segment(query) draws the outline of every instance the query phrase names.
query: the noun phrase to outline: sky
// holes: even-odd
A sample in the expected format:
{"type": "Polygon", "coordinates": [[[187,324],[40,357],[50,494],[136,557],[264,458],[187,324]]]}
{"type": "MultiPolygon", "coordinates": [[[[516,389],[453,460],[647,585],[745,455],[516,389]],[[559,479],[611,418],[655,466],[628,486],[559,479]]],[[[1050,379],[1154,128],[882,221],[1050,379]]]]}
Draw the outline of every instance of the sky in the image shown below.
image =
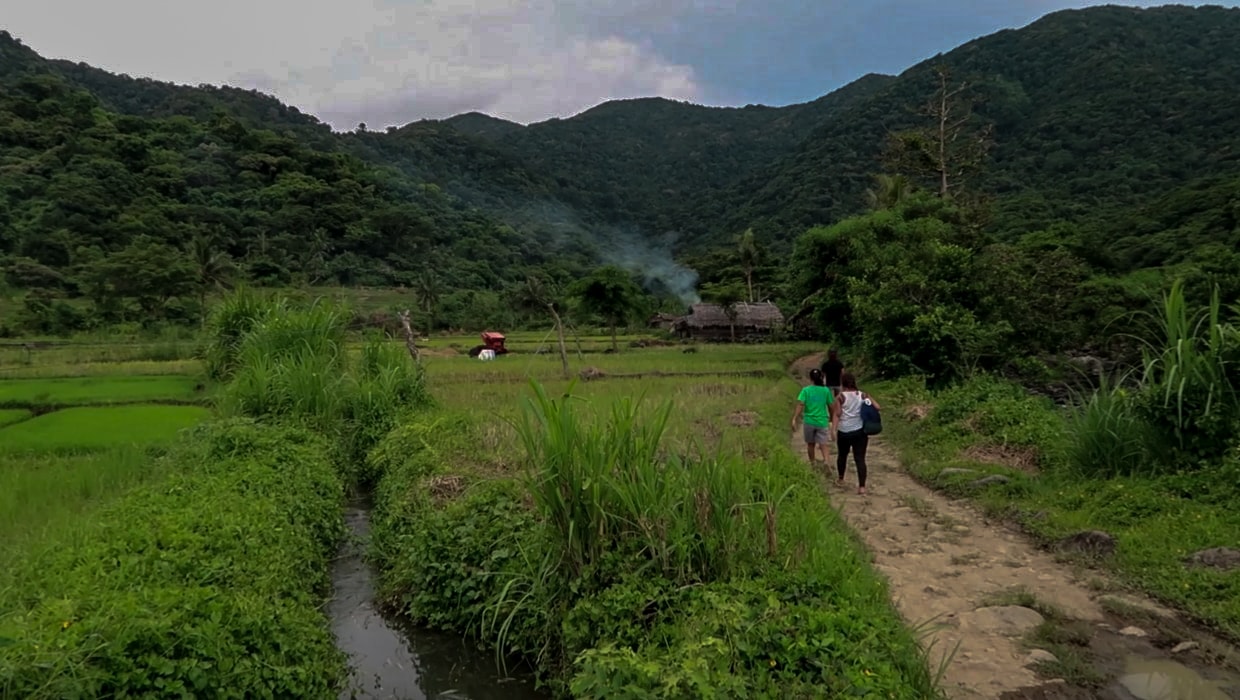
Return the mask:
{"type": "MultiPolygon", "coordinates": [[[[81,61],[110,71],[186,84],[226,84],[265,91],[343,131],[365,122],[370,130],[475,110],[522,123],[569,116],[609,99],[657,96],[709,105],[788,104],[812,100],[870,72],[895,74],[920,61],[986,34],[1024,25],[1052,11],[1103,4],[1142,6],[1164,3],[1069,0],[6,0],[0,25],[44,57],[81,61]]],[[[1240,0],[1216,0],[1211,4],[1240,5],[1240,0]]]]}

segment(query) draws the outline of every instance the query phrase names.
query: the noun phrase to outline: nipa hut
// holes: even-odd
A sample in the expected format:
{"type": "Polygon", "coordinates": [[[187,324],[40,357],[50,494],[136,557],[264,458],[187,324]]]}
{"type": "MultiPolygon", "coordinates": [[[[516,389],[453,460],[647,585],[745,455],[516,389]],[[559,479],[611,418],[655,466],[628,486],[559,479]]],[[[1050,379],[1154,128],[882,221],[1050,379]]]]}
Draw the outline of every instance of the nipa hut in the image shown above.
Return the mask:
{"type": "Polygon", "coordinates": [[[768,302],[755,303],[739,302],[735,304],[735,315],[732,319],[721,305],[701,303],[690,306],[690,313],[677,321],[676,330],[681,337],[702,340],[743,340],[764,339],[784,326],[784,316],[775,304],[768,302]]]}
{"type": "Polygon", "coordinates": [[[651,316],[648,320],[648,327],[661,330],[671,330],[675,327],[678,317],[671,314],[661,312],[651,316]]]}

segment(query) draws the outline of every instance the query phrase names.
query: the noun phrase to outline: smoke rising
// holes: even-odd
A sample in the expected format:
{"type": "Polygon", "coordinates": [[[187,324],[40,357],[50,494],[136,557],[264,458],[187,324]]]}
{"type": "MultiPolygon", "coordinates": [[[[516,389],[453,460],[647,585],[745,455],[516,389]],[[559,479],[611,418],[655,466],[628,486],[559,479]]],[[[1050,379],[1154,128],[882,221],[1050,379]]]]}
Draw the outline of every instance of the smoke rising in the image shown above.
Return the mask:
{"type": "Polygon", "coordinates": [[[642,235],[636,228],[610,225],[591,225],[586,223],[568,206],[556,201],[530,201],[508,218],[513,225],[533,226],[549,239],[547,243],[558,249],[588,248],[594,257],[602,264],[614,265],[641,277],[645,289],[653,294],[674,296],[686,306],[702,301],[696,289],[698,278],[697,272],[675,261],[673,252],[677,237],[673,232],[655,237],[642,235]]]}
{"type": "Polygon", "coordinates": [[[675,242],[675,236],[671,234],[662,236],[655,240],[640,237],[635,232],[612,229],[608,231],[604,242],[599,242],[602,262],[620,267],[641,276],[644,286],[653,293],[664,293],[674,296],[686,306],[702,301],[696,289],[698,277],[697,272],[675,261],[672,252],[675,242]]]}

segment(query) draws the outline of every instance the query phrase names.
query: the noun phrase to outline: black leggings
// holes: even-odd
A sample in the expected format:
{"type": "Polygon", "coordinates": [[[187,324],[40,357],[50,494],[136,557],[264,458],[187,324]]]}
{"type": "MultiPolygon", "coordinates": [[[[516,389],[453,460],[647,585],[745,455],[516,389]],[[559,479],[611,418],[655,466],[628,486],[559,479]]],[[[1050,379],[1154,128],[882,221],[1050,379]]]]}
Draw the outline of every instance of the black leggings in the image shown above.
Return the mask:
{"type": "Polygon", "coordinates": [[[862,429],[849,433],[837,432],[837,468],[840,481],[844,479],[847,467],[847,458],[850,450],[853,452],[857,470],[859,487],[864,487],[866,483],[867,472],[866,461],[866,452],[868,444],[868,436],[862,429]]]}

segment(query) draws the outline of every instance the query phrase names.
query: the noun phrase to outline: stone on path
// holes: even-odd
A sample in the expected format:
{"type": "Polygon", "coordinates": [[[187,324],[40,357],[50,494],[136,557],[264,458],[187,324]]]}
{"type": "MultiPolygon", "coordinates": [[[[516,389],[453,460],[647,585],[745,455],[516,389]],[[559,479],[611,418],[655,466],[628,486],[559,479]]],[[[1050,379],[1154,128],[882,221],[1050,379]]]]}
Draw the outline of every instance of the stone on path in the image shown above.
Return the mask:
{"type": "Polygon", "coordinates": [[[969,485],[976,487],[1004,484],[1010,482],[1009,478],[1003,475],[994,474],[974,481],[969,485]]]}
{"type": "Polygon", "coordinates": [[[1187,562],[1192,565],[1219,569],[1226,571],[1240,568],[1240,550],[1228,547],[1219,547],[1199,551],[1188,557],[1187,562]]]}
{"type": "Polygon", "coordinates": [[[1008,637],[1019,637],[1038,627],[1044,620],[1043,616],[1036,611],[1022,606],[990,606],[977,609],[959,616],[959,625],[962,630],[971,630],[986,634],[995,634],[1008,637]]]}
{"type": "Polygon", "coordinates": [[[1054,663],[1058,661],[1057,657],[1050,652],[1042,649],[1033,649],[1025,657],[1024,662],[1026,666],[1032,666],[1044,663],[1054,663]]]}
{"type": "Polygon", "coordinates": [[[1059,549],[1073,551],[1094,556],[1103,557],[1109,556],[1114,553],[1117,545],[1114,537],[1108,533],[1098,530],[1078,532],[1059,541],[1059,549]]]}
{"type": "Polygon", "coordinates": [[[1190,651],[1199,647],[1198,642],[1186,641],[1178,644],[1172,648],[1171,653],[1174,654],[1179,654],[1185,652],[1190,651]]]}
{"type": "Polygon", "coordinates": [[[1144,630],[1138,627],[1133,626],[1129,626],[1119,630],[1119,634],[1124,636],[1142,638],[1148,636],[1148,633],[1144,630]]]}

